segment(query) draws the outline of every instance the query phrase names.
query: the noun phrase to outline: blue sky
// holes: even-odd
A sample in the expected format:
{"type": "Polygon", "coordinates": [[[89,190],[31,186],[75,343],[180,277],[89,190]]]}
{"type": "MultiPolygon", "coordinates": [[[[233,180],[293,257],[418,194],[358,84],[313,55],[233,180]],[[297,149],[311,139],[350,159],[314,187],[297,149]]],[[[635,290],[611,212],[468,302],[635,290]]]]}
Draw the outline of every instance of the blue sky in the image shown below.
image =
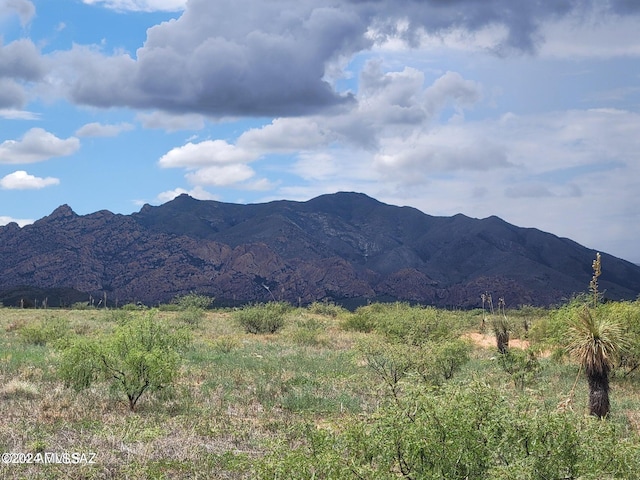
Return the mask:
{"type": "Polygon", "coordinates": [[[0,0],[0,224],[34,222],[65,202],[81,215],[104,209],[128,215],[146,203],[161,204],[181,193],[233,203],[254,203],[278,199],[307,200],[323,193],[358,191],[394,205],[411,205],[431,215],[463,214],[480,219],[494,214],[518,226],[538,228],[640,264],[640,133],[640,3],[628,0],[558,0],[550,3],[521,0],[395,0],[322,2],[303,0],[0,0]]]}

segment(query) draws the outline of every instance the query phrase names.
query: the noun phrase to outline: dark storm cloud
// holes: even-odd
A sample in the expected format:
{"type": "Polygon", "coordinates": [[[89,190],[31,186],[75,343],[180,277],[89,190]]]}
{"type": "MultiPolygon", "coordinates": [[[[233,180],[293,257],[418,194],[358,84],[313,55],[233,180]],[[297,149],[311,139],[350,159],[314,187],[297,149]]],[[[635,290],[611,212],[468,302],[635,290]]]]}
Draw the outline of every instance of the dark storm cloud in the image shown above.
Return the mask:
{"type": "Polygon", "coordinates": [[[116,106],[162,110],[175,113],[199,113],[216,116],[233,115],[263,115],[286,116],[307,114],[355,100],[349,95],[339,94],[325,78],[328,65],[342,58],[347,58],[391,37],[401,37],[410,44],[416,44],[422,32],[443,33],[452,29],[463,29],[470,32],[493,26],[506,28],[504,43],[495,47],[497,53],[534,52],[539,39],[538,28],[545,20],[570,13],[575,3],[584,6],[584,2],[561,0],[547,2],[524,0],[396,0],[374,1],[338,0],[326,5],[313,0],[272,0],[268,2],[253,0],[191,0],[180,18],[155,26],[147,31],[147,40],[132,59],[127,55],[108,57],[82,46],[57,55],[58,73],[63,79],[67,96],[77,103],[103,107],[116,106]]]}
{"type": "Polygon", "coordinates": [[[347,0],[359,10],[368,14],[372,24],[381,35],[400,36],[410,44],[416,44],[422,31],[437,33],[457,28],[473,32],[491,26],[504,26],[507,30],[507,36],[502,44],[497,47],[499,51],[513,50],[531,53],[535,51],[536,45],[539,40],[538,31],[539,24],[550,18],[567,14],[577,6],[585,3],[578,0],[556,0],[552,1],[518,0],[393,0],[367,2],[356,0],[347,0]],[[398,20],[408,21],[408,26],[398,30],[398,20]]]}
{"type": "Polygon", "coordinates": [[[610,5],[611,9],[616,13],[624,15],[625,14],[636,13],[640,12],[640,2],[637,0],[611,0],[610,5]]]}
{"type": "Polygon", "coordinates": [[[13,108],[19,108],[23,106],[26,100],[24,92],[21,86],[12,81],[0,78],[0,109],[13,108]]]}
{"type": "Polygon", "coordinates": [[[32,82],[42,79],[46,71],[43,59],[40,55],[34,44],[29,40],[24,39],[15,41],[6,45],[2,44],[2,37],[0,37],[0,108],[21,108],[25,103],[27,98],[24,87],[25,82],[32,82]]]}
{"type": "Polygon", "coordinates": [[[137,108],[155,108],[176,113],[194,112],[217,115],[298,115],[351,101],[351,96],[338,94],[323,78],[326,64],[342,55],[351,55],[371,45],[364,35],[368,26],[355,12],[331,7],[316,7],[314,2],[272,1],[268,2],[195,0],[189,3],[187,9],[179,19],[158,25],[148,30],[147,40],[134,59],[125,56],[106,58],[89,49],[77,47],[72,51],[58,54],[56,61],[59,65],[73,65],[72,69],[58,70],[70,84],[69,95],[74,102],[99,106],[122,105],[137,108]]]}
{"type": "Polygon", "coordinates": [[[29,40],[24,39],[15,41],[6,45],[2,45],[2,39],[0,36],[0,77],[11,78],[32,81],[40,79],[45,71],[43,62],[35,45],[29,40]]]}

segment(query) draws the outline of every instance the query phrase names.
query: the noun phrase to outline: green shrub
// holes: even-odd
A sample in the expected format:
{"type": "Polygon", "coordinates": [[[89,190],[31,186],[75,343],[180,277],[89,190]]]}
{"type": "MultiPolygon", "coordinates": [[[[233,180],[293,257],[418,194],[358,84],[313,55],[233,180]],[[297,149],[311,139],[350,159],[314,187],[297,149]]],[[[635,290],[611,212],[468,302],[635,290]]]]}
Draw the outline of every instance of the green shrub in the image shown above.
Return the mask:
{"type": "Polygon", "coordinates": [[[608,319],[616,322],[620,324],[622,328],[623,341],[619,355],[619,366],[625,376],[640,373],[640,301],[633,302],[612,302],[601,305],[599,314],[608,319]]]}
{"type": "Polygon", "coordinates": [[[177,305],[180,310],[187,310],[196,309],[205,310],[209,308],[214,302],[214,298],[204,295],[197,294],[192,292],[188,294],[176,297],[173,301],[174,304],[177,305]]]}
{"type": "Polygon", "coordinates": [[[515,336],[521,337],[523,336],[527,337],[530,328],[540,320],[545,319],[548,315],[548,310],[542,307],[536,307],[528,305],[522,305],[517,309],[509,311],[509,317],[512,319],[511,326],[515,336]]]}
{"type": "Polygon", "coordinates": [[[241,345],[238,339],[232,336],[224,335],[215,339],[211,344],[212,348],[216,351],[224,354],[229,353],[234,350],[240,347],[241,345]]]}
{"type": "Polygon", "coordinates": [[[36,322],[24,324],[19,328],[18,333],[21,338],[25,343],[29,344],[42,346],[56,342],[69,334],[69,323],[66,319],[58,317],[50,317],[36,322]]]}
{"type": "Polygon", "coordinates": [[[543,402],[524,396],[511,401],[500,393],[495,387],[478,382],[467,384],[447,384],[438,390],[426,389],[421,386],[408,387],[408,394],[395,401],[385,403],[372,416],[343,421],[340,429],[330,430],[310,426],[293,433],[294,437],[273,447],[271,452],[256,463],[258,478],[396,478],[460,480],[553,479],[637,478],[640,470],[640,453],[636,442],[624,432],[623,427],[610,422],[601,422],[570,411],[564,412],[546,408],[543,402]]]}
{"type": "Polygon", "coordinates": [[[348,331],[352,331],[364,333],[368,333],[372,331],[375,327],[375,320],[365,313],[357,310],[355,313],[349,315],[342,321],[340,325],[343,330],[348,331]]]}
{"type": "Polygon", "coordinates": [[[402,303],[395,303],[387,306],[382,312],[374,314],[375,322],[375,330],[394,342],[405,344],[418,345],[431,340],[436,341],[457,337],[460,332],[455,324],[443,315],[442,311],[429,307],[412,306],[402,303]]]}
{"type": "Polygon", "coordinates": [[[322,315],[335,318],[346,312],[344,308],[331,302],[314,302],[308,306],[309,312],[315,314],[322,315]]]}
{"type": "Polygon", "coordinates": [[[521,390],[527,385],[532,383],[537,377],[541,370],[541,366],[538,360],[536,353],[531,349],[524,351],[515,349],[511,349],[498,357],[498,361],[504,371],[510,375],[514,383],[515,387],[521,390]]]}
{"type": "Polygon", "coordinates": [[[269,302],[271,303],[248,306],[234,312],[233,317],[244,329],[246,333],[258,334],[275,333],[281,329],[284,325],[286,315],[290,312],[292,307],[288,304],[283,302],[269,302]]]}
{"type": "Polygon", "coordinates": [[[65,384],[79,390],[87,388],[97,380],[109,381],[114,389],[122,393],[127,397],[129,408],[133,411],[141,396],[148,391],[158,390],[171,384],[177,376],[181,359],[181,353],[189,343],[189,337],[182,332],[173,332],[165,325],[154,318],[154,311],[131,316],[127,321],[118,325],[112,334],[96,339],[79,338],[63,350],[59,373],[65,384]]]}
{"type": "Polygon", "coordinates": [[[422,369],[422,365],[418,357],[416,347],[407,347],[396,344],[390,344],[386,342],[373,339],[367,339],[358,343],[357,350],[364,360],[365,365],[372,371],[388,390],[392,397],[398,398],[402,391],[402,387],[401,383],[410,372],[415,372],[422,369]]]}
{"type": "Polygon", "coordinates": [[[190,307],[186,309],[179,312],[177,318],[181,321],[193,327],[197,327],[205,316],[205,311],[199,308],[194,307],[190,307]]]}
{"type": "Polygon", "coordinates": [[[411,306],[406,303],[397,302],[392,304],[383,304],[377,303],[358,308],[353,315],[344,320],[342,325],[345,330],[352,330],[364,332],[376,331],[391,341],[404,344],[419,345],[429,340],[441,340],[449,338],[455,338],[461,333],[460,326],[449,318],[441,311],[431,307],[411,306]]]}
{"type": "Polygon", "coordinates": [[[471,344],[459,339],[425,343],[419,346],[411,345],[405,345],[372,339],[367,339],[358,343],[356,347],[368,369],[374,373],[383,383],[392,397],[397,398],[403,393],[403,384],[406,379],[419,378],[429,386],[437,386],[450,379],[470,360],[471,344]]]}
{"type": "Polygon", "coordinates": [[[291,337],[296,344],[311,346],[325,345],[327,343],[326,339],[321,336],[326,327],[325,323],[313,317],[304,317],[296,319],[291,333],[291,337]]]}
{"type": "Polygon", "coordinates": [[[570,325],[584,307],[585,303],[585,297],[579,297],[567,304],[549,311],[547,315],[534,322],[528,333],[528,337],[532,343],[537,344],[542,348],[550,348],[548,349],[560,348],[564,349],[570,325]]]}
{"type": "Polygon", "coordinates": [[[458,339],[446,340],[433,345],[431,354],[433,361],[434,369],[438,376],[445,380],[451,379],[456,372],[460,371],[465,364],[469,362],[472,347],[468,342],[458,339]]]}
{"type": "Polygon", "coordinates": [[[120,309],[113,309],[107,311],[104,318],[108,321],[118,324],[126,323],[132,314],[130,310],[120,309]]]}

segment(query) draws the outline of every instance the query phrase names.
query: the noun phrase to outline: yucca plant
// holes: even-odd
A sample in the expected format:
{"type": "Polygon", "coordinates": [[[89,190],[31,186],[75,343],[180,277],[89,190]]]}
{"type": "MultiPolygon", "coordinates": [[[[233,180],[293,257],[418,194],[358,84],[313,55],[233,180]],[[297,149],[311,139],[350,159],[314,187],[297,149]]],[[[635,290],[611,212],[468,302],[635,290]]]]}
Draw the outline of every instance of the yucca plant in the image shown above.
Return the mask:
{"type": "Polygon", "coordinates": [[[589,406],[590,414],[602,418],[607,416],[610,410],[609,391],[609,374],[615,363],[623,342],[622,329],[619,323],[614,319],[609,319],[597,314],[598,292],[597,280],[601,272],[600,254],[598,253],[593,264],[594,274],[590,284],[590,289],[592,296],[592,306],[585,305],[576,316],[569,327],[567,349],[579,362],[587,377],[589,388],[589,406]]]}
{"type": "Polygon", "coordinates": [[[573,356],[577,358],[587,377],[589,388],[589,406],[590,414],[602,418],[610,412],[609,391],[609,374],[614,365],[620,349],[622,334],[622,329],[616,321],[598,317],[585,307],[580,313],[569,329],[570,340],[568,349],[573,356]]]}
{"type": "Polygon", "coordinates": [[[510,338],[508,321],[504,317],[500,318],[501,317],[492,319],[492,326],[493,330],[496,340],[496,344],[498,351],[502,354],[506,354],[509,350],[509,342],[510,338]]]}
{"type": "Polygon", "coordinates": [[[504,299],[500,297],[498,306],[500,317],[494,317],[492,320],[492,326],[496,340],[496,343],[499,353],[504,354],[508,353],[510,336],[509,331],[510,328],[508,320],[506,316],[505,303],[504,299]]]}

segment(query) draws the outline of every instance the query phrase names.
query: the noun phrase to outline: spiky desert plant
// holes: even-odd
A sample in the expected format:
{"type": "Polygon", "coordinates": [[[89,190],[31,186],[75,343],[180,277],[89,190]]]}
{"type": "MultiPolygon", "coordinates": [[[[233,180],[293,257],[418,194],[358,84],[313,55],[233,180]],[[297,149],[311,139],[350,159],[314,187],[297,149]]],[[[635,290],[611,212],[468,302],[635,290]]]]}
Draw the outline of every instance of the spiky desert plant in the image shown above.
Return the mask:
{"type": "Polygon", "coordinates": [[[575,317],[568,329],[568,342],[567,349],[579,362],[587,377],[589,388],[589,406],[590,414],[602,418],[607,416],[610,410],[609,391],[609,374],[615,363],[623,342],[623,334],[621,326],[615,319],[607,318],[597,314],[598,292],[598,278],[601,273],[600,253],[598,253],[592,266],[594,272],[589,288],[592,295],[592,306],[585,305],[575,317]]]}
{"type": "Polygon", "coordinates": [[[508,352],[509,348],[509,342],[510,338],[508,322],[503,318],[499,317],[492,320],[492,326],[493,330],[496,340],[496,345],[499,353],[504,354],[508,352]]]}
{"type": "Polygon", "coordinates": [[[506,315],[504,298],[499,298],[499,312],[500,316],[492,318],[492,326],[496,341],[498,351],[502,354],[506,354],[509,349],[509,344],[510,336],[509,331],[510,327],[506,315]]]}
{"type": "Polygon", "coordinates": [[[485,304],[488,309],[491,315],[494,316],[494,309],[492,299],[492,295],[488,293],[481,294],[483,317],[482,321],[481,330],[485,328],[488,317],[487,316],[487,311],[485,308],[485,304]]]}
{"type": "Polygon", "coordinates": [[[615,363],[620,348],[622,337],[622,329],[617,321],[599,317],[592,313],[589,308],[585,307],[571,325],[568,332],[570,340],[568,346],[568,350],[579,362],[587,377],[589,388],[589,406],[590,414],[602,418],[610,412],[609,391],[609,374],[615,363]]]}

